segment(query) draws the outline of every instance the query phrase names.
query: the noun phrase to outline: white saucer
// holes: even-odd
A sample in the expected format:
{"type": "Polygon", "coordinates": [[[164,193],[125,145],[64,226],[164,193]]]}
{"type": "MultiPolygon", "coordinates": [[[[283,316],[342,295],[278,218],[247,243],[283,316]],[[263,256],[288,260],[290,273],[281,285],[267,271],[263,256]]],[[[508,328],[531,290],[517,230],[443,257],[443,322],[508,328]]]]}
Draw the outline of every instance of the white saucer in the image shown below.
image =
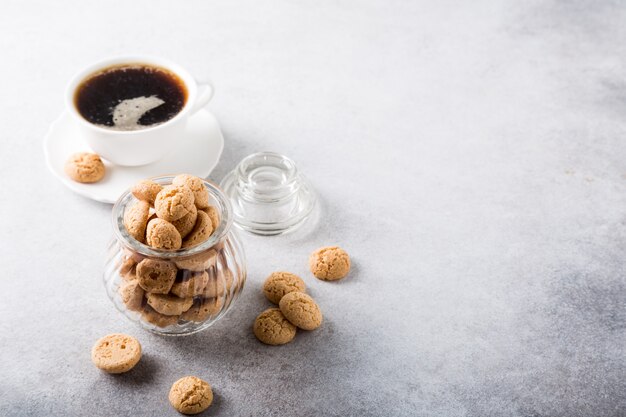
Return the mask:
{"type": "Polygon", "coordinates": [[[76,126],[66,111],[51,125],[44,139],[44,152],[47,164],[52,173],[74,192],[94,200],[113,204],[123,192],[139,180],[151,177],[172,174],[187,173],[206,178],[217,164],[223,150],[224,140],[218,122],[208,110],[202,109],[189,119],[187,132],[182,138],[176,138],[178,145],[174,152],[163,159],[154,163],[137,167],[127,167],[114,165],[105,160],[106,172],[105,177],[97,183],[87,184],[78,183],[70,180],[64,172],[64,163],[73,152],[91,151],[81,138],[76,126]]]}

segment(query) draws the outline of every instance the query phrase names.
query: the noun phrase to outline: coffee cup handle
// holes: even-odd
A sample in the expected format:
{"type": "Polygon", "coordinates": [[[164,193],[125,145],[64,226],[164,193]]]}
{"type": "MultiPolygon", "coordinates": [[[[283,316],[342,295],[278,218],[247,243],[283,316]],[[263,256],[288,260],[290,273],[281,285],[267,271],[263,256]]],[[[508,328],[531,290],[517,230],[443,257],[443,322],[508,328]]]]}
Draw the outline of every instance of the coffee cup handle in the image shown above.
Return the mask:
{"type": "Polygon", "coordinates": [[[204,81],[203,83],[198,85],[198,92],[196,100],[191,109],[191,114],[195,113],[206,105],[212,98],[214,94],[214,88],[212,84],[208,81],[204,81]]]}

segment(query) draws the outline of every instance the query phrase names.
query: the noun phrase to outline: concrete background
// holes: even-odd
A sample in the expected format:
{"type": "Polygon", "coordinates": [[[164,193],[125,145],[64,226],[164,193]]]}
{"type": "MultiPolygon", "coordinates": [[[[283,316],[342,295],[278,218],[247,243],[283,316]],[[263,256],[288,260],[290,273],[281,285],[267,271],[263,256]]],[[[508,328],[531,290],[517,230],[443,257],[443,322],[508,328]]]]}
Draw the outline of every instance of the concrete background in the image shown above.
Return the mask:
{"type": "Polygon", "coordinates": [[[270,1],[132,1],[3,1],[0,5],[1,96],[0,173],[0,252],[0,416],[177,415],[166,400],[170,384],[183,375],[194,374],[212,383],[217,398],[206,416],[626,416],[626,144],[626,4],[614,1],[270,1]],[[243,237],[250,275],[244,293],[229,315],[206,332],[178,340],[151,335],[126,320],[107,299],[101,280],[104,250],[110,237],[110,207],[72,194],[45,169],[41,141],[49,125],[62,111],[64,86],[76,70],[97,59],[126,52],[161,55],[182,63],[200,80],[211,78],[218,92],[209,107],[221,123],[226,142],[223,158],[210,178],[219,181],[244,155],[263,150],[282,152],[296,160],[318,190],[322,202],[320,221],[310,234],[276,238],[243,237]],[[265,275],[279,268],[302,274],[326,316],[323,327],[277,349],[259,344],[250,330],[254,317],[268,305],[259,291],[265,275]],[[146,354],[137,368],[127,375],[109,376],[93,367],[88,356],[94,340],[109,332],[126,332],[139,337],[146,354]],[[306,258],[313,249],[326,244],[340,244],[352,254],[355,268],[349,278],[336,284],[317,281],[306,271],[306,258]]]}

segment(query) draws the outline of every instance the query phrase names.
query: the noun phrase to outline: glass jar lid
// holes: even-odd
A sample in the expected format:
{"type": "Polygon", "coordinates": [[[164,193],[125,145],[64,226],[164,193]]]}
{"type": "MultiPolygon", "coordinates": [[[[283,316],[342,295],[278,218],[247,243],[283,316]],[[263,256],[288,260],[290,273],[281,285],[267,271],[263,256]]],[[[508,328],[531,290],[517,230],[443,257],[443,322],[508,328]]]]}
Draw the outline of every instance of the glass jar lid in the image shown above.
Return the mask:
{"type": "Polygon", "coordinates": [[[305,222],[310,215],[316,203],[316,195],[309,183],[299,171],[293,160],[281,154],[270,152],[260,152],[245,157],[232,172],[227,175],[221,182],[221,187],[230,199],[233,210],[234,223],[239,227],[249,232],[261,235],[276,235],[285,233],[295,230],[305,222]]]}

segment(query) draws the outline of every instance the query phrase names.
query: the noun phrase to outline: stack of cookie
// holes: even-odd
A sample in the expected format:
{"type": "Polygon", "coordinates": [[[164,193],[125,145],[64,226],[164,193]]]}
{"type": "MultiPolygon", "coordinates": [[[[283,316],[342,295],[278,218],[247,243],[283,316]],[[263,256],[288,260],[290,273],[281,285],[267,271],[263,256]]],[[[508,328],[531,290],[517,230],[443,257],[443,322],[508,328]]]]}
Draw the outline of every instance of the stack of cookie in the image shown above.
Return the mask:
{"type": "Polygon", "coordinates": [[[265,295],[273,304],[278,304],[279,308],[271,308],[264,311],[256,318],[253,328],[254,334],[261,342],[271,345],[281,345],[291,342],[296,334],[296,328],[307,330],[314,330],[320,326],[323,319],[321,311],[314,299],[305,293],[306,289],[304,281],[297,275],[287,272],[274,272],[266,279],[263,289],[265,295]]]}
{"type": "MultiPolygon", "coordinates": [[[[173,258],[151,258],[125,248],[118,271],[122,279],[118,291],[122,302],[128,310],[140,313],[144,320],[158,327],[165,327],[176,324],[181,320],[187,322],[202,322],[217,315],[222,309],[233,286],[233,274],[228,270],[216,267],[219,257],[223,257],[221,244],[216,244],[212,248],[190,256],[183,255],[173,258]]],[[[219,225],[219,216],[217,210],[209,204],[209,194],[201,179],[188,175],[179,175],[174,178],[172,184],[164,187],[149,180],[141,181],[131,189],[137,201],[126,209],[124,215],[124,224],[129,234],[135,239],[156,249],[174,250],[194,246],[206,240],[219,225]]]]}
{"type": "Polygon", "coordinates": [[[207,240],[219,224],[219,216],[217,210],[209,204],[209,194],[203,182],[200,178],[185,174],[174,177],[171,185],[163,186],[149,180],[140,181],[131,190],[137,201],[126,209],[124,213],[124,226],[131,237],[156,249],[174,250],[191,247],[207,240]]]}

